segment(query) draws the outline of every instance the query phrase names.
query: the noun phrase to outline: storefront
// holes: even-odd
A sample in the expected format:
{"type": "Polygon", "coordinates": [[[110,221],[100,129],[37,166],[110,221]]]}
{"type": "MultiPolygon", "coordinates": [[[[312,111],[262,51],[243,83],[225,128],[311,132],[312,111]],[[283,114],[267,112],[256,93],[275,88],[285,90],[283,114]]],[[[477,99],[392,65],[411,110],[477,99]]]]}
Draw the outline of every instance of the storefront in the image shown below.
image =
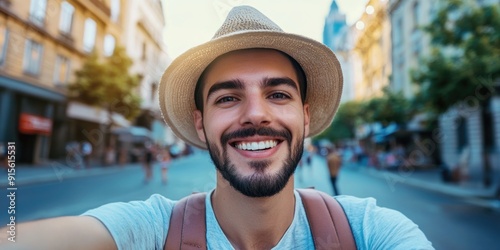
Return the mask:
{"type": "Polygon", "coordinates": [[[6,143],[11,142],[16,142],[16,156],[17,162],[30,164],[43,162],[50,158],[50,149],[53,141],[58,141],[53,138],[54,124],[54,118],[56,110],[63,106],[66,98],[63,94],[47,89],[35,86],[31,84],[2,76],[0,76],[0,142],[6,143]]]}
{"type": "Polygon", "coordinates": [[[18,129],[19,133],[19,140],[21,144],[23,150],[20,156],[19,160],[22,162],[38,162],[42,159],[47,159],[48,157],[49,139],[52,132],[52,120],[49,118],[41,116],[29,114],[30,113],[21,113],[19,116],[19,125],[18,129]]]}
{"type": "Polygon", "coordinates": [[[111,115],[104,109],[77,102],[69,102],[66,112],[66,116],[68,119],[68,130],[66,142],[69,143],[74,142],[81,143],[85,141],[89,142],[93,146],[92,159],[101,161],[105,158],[106,147],[115,145],[116,138],[110,131],[117,128],[125,128],[130,126],[130,122],[121,115],[115,113],[111,115]]]}

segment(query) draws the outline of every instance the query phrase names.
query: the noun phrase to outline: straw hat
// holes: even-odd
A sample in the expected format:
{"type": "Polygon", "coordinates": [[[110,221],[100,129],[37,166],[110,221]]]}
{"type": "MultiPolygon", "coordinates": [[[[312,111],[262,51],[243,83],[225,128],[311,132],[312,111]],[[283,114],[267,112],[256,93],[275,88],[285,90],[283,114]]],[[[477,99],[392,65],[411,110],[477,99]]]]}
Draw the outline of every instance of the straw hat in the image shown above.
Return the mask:
{"type": "Polygon", "coordinates": [[[197,81],[204,70],[212,61],[221,55],[232,51],[251,48],[267,48],[281,51],[293,57],[301,66],[306,75],[307,87],[306,103],[310,105],[310,137],[317,135],[329,126],[338,108],[342,92],[343,80],[340,64],[332,51],[324,45],[312,39],[302,36],[285,32],[273,22],[257,10],[249,6],[239,6],[232,9],[222,25],[210,41],[192,48],[179,56],[171,63],[162,76],[159,88],[159,98],[161,111],[165,121],[179,138],[197,147],[206,148],[206,144],[199,139],[194,126],[192,111],[196,110],[194,94],[197,81]]]}

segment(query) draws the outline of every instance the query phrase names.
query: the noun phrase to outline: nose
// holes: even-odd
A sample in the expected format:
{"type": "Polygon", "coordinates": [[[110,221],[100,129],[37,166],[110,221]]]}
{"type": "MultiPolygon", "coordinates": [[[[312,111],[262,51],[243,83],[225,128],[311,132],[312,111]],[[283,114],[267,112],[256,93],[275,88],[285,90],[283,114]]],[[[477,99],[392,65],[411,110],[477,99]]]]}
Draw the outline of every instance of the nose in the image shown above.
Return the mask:
{"type": "Polygon", "coordinates": [[[270,110],[266,103],[266,99],[256,97],[252,97],[247,99],[243,107],[242,114],[241,113],[240,123],[244,126],[250,126],[248,125],[257,126],[268,125],[271,121],[271,117],[270,110]]]}

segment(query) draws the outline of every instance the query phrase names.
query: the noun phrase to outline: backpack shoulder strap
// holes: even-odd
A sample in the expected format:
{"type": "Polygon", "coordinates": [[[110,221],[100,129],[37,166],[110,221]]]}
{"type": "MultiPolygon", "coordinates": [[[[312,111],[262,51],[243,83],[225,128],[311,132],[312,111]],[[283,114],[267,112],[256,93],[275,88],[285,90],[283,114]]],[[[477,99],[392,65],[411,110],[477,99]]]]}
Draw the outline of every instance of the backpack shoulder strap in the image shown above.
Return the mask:
{"type": "MultiPolygon", "coordinates": [[[[297,189],[302,199],[313,237],[315,246],[315,249],[357,249],[349,223],[341,205],[332,197],[325,193],[312,189],[297,189]]],[[[192,249],[207,249],[206,244],[205,193],[197,193],[186,197],[177,202],[174,207],[171,215],[170,224],[164,248],[165,250],[192,249]]]]}
{"type": "Polygon", "coordinates": [[[302,199],[313,237],[315,246],[315,249],[356,249],[356,245],[353,236],[351,228],[343,209],[338,201],[330,195],[320,191],[312,189],[297,189],[302,199]]]}
{"type": "Polygon", "coordinates": [[[165,250],[175,250],[206,249],[206,224],[205,201],[206,193],[196,193],[179,200],[175,205],[171,215],[169,227],[164,247],[165,250]]]}

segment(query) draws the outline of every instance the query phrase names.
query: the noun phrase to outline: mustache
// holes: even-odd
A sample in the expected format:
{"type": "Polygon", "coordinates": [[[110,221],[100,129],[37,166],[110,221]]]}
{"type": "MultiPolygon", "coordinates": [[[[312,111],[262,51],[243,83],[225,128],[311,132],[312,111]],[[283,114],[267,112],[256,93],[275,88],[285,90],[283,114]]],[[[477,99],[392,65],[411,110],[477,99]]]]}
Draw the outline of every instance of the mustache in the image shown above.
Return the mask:
{"type": "Polygon", "coordinates": [[[285,130],[277,130],[272,128],[266,127],[259,127],[257,128],[254,127],[250,128],[246,128],[227,133],[223,134],[221,137],[221,141],[222,145],[226,145],[229,140],[236,138],[242,138],[254,136],[256,135],[263,136],[280,137],[285,138],[285,140],[289,142],[292,140],[292,136],[290,131],[283,129],[285,130]]]}

